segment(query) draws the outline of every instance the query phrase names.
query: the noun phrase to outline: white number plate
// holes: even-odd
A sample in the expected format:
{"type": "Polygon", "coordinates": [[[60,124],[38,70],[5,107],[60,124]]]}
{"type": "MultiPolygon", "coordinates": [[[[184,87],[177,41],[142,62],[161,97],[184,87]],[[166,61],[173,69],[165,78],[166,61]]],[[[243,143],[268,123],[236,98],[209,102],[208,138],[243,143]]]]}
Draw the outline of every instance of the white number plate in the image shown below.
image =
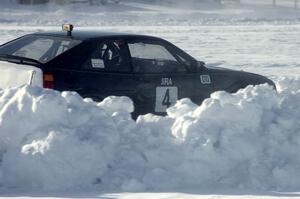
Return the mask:
{"type": "Polygon", "coordinates": [[[175,104],[178,99],[178,88],[176,87],[156,87],[156,97],[155,112],[166,112],[166,109],[175,104]]]}

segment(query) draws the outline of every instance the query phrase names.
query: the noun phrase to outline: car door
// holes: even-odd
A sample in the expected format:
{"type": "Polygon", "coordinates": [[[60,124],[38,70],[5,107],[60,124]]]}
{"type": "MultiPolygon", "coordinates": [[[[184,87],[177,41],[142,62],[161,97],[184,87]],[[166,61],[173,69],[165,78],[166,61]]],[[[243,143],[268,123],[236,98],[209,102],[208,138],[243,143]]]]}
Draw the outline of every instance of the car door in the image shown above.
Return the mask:
{"type": "Polygon", "coordinates": [[[192,66],[197,62],[189,60],[189,56],[174,46],[163,40],[149,39],[133,39],[128,41],[128,45],[134,74],[139,82],[137,89],[136,110],[141,113],[146,113],[150,112],[161,115],[165,115],[166,109],[175,104],[178,99],[186,98],[190,98],[194,101],[197,102],[210,94],[212,87],[211,81],[206,80],[202,81],[201,80],[209,77],[209,74],[202,74],[191,70],[192,66]]]}
{"type": "Polygon", "coordinates": [[[85,59],[81,61],[78,60],[79,63],[74,63],[78,67],[67,68],[63,67],[56,67],[54,72],[55,81],[55,85],[60,87],[60,89],[76,91],[83,97],[88,97],[98,101],[102,100],[106,97],[111,95],[118,96],[126,96],[131,97],[135,96],[135,83],[132,77],[128,48],[124,40],[120,38],[108,38],[106,39],[87,42],[84,47],[80,47],[81,54],[77,55],[85,59]],[[86,49],[86,52],[82,52],[86,49]]]}

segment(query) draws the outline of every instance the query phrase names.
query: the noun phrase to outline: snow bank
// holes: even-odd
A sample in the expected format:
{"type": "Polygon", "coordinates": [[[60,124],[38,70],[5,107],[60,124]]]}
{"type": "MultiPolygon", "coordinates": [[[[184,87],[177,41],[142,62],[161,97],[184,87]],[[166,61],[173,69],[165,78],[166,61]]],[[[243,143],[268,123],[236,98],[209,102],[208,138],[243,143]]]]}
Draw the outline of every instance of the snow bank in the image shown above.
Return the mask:
{"type": "Polygon", "coordinates": [[[23,86],[25,87],[4,90],[0,91],[0,182],[2,189],[40,189],[45,190],[106,189],[129,191],[205,188],[223,188],[292,190],[300,188],[300,157],[300,136],[299,132],[300,106],[300,80],[283,78],[277,81],[279,92],[275,92],[266,85],[254,87],[250,86],[234,94],[216,92],[200,106],[195,105],[188,99],[182,99],[174,106],[168,109],[168,117],[162,117],[149,114],[139,117],[135,122],[129,117],[133,109],[132,101],[125,97],[109,97],[98,104],[88,99],[83,99],[75,93],[69,92],[61,93],[36,87],[23,86]],[[295,85],[287,88],[288,84],[295,85]]]}
{"type": "Polygon", "coordinates": [[[82,98],[76,93],[66,92],[60,93],[50,90],[44,90],[38,87],[29,87],[25,86],[18,89],[13,89],[1,91],[0,104],[0,134],[1,138],[0,142],[1,160],[1,183],[3,187],[29,188],[38,189],[42,188],[47,189],[61,189],[85,187],[98,182],[100,178],[108,169],[108,165],[112,160],[114,152],[119,141],[119,135],[112,119],[103,108],[97,106],[92,102],[84,102],[82,98]]]}

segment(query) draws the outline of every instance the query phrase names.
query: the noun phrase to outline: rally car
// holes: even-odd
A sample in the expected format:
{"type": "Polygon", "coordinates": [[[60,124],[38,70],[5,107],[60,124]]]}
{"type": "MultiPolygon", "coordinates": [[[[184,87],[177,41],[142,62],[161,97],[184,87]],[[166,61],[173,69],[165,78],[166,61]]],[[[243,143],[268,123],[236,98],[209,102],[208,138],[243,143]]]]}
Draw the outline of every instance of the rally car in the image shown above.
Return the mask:
{"type": "Polygon", "coordinates": [[[108,96],[128,96],[133,100],[135,107],[134,116],[148,113],[165,114],[167,108],[175,104],[178,99],[189,98],[195,103],[199,104],[213,92],[223,90],[231,93],[247,86],[267,83],[275,88],[274,83],[268,78],[255,74],[227,69],[206,67],[204,62],[198,61],[178,47],[163,39],[151,36],[109,32],[73,31],[73,25],[62,25],[65,31],[36,33],[23,36],[0,46],[0,73],[7,73],[6,78],[0,80],[0,87],[16,86],[24,84],[33,84],[60,91],[76,91],[83,97],[91,98],[96,101],[100,101],[108,96]]]}

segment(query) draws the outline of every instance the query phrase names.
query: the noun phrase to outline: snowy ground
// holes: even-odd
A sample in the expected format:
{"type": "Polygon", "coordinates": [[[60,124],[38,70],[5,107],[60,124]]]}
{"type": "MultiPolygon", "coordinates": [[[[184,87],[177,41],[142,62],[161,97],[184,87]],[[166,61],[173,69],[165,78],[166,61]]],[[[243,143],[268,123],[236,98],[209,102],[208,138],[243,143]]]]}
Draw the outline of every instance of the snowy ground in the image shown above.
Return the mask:
{"type": "Polygon", "coordinates": [[[168,111],[168,117],[143,116],[136,123],[128,117],[133,108],[128,98],[109,98],[99,104],[81,98],[73,93],[58,93],[33,87],[26,87],[0,91],[0,152],[1,156],[0,173],[0,198],[14,197],[21,198],[45,197],[50,198],[173,198],[281,198],[300,197],[300,167],[300,139],[299,135],[300,103],[300,41],[299,37],[300,25],[300,12],[288,7],[274,9],[267,5],[252,5],[238,7],[231,5],[221,8],[205,5],[206,9],[180,9],[176,6],[154,5],[133,1],[116,7],[93,8],[86,12],[87,7],[76,7],[68,6],[63,10],[56,7],[17,7],[5,6],[0,8],[0,43],[31,32],[51,30],[60,30],[60,24],[65,21],[71,21],[81,29],[108,30],[149,34],[162,37],[174,43],[208,65],[218,66],[253,72],[265,75],[273,79],[277,85],[279,93],[274,92],[266,86],[250,87],[233,96],[223,93],[216,93],[199,107],[186,100],[181,101],[168,111]],[[71,11],[75,9],[76,15],[71,11]]]}
{"type": "Polygon", "coordinates": [[[120,193],[81,193],[83,192],[73,193],[33,193],[3,194],[3,198],[11,198],[15,197],[19,199],[43,198],[48,199],[55,199],[62,198],[66,199],[71,198],[69,199],[79,198],[92,199],[96,198],[101,199],[271,199],[278,198],[283,199],[300,198],[300,194],[294,193],[287,193],[289,194],[281,193],[263,193],[251,192],[239,193],[234,191],[230,192],[194,192],[196,191],[190,192],[163,192],[159,193],[159,192],[153,193],[155,192],[143,193],[126,193],[128,192],[120,193]]]}

